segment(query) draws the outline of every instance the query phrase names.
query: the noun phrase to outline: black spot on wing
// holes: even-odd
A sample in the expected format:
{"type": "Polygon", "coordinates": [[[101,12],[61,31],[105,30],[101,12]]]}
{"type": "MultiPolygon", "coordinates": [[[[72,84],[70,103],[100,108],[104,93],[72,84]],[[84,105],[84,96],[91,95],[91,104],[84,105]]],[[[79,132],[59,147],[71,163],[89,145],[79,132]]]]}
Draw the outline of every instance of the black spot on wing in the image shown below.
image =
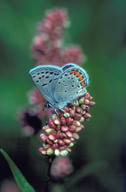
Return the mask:
{"type": "Polygon", "coordinates": [[[43,87],[47,85],[47,83],[41,85],[43,86],[43,87]]]}
{"type": "Polygon", "coordinates": [[[52,78],[49,82],[50,84],[52,82],[52,78]]]}

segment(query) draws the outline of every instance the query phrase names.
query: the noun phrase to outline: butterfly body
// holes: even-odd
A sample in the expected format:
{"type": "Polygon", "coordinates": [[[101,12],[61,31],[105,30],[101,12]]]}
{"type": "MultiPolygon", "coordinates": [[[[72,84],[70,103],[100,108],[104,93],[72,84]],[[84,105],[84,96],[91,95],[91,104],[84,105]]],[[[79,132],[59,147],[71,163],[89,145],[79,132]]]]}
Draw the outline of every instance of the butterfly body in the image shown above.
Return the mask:
{"type": "Polygon", "coordinates": [[[47,106],[52,107],[56,109],[60,109],[62,110],[68,103],[72,103],[74,100],[83,95],[87,92],[86,87],[89,83],[89,77],[86,71],[82,68],[77,65],[72,63],[68,63],[62,67],[60,67],[52,65],[46,65],[38,66],[30,70],[30,75],[33,81],[33,82],[40,92],[45,98],[48,102],[47,106]]]}

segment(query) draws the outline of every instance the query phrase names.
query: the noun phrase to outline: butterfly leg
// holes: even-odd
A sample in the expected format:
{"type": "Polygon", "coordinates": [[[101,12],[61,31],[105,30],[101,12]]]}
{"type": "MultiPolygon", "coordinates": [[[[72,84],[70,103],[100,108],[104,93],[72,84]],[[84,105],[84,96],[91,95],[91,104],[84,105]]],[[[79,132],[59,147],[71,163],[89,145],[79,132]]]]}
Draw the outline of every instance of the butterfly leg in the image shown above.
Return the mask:
{"type": "MultiPolygon", "coordinates": [[[[61,108],[59,108],[62,112],[66,113],[66,111],[61,108]]],[[[57,116],[59,116],[57,112],[58,109],[55,109],[55,114],[56,112],[57,116]]]]}

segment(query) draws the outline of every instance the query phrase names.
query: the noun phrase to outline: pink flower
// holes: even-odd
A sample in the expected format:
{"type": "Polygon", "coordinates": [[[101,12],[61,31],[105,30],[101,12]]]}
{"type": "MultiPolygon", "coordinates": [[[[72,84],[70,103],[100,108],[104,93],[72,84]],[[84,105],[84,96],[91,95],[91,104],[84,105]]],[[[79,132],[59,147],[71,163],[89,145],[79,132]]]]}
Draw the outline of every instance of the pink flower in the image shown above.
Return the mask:
{"type": "Polygon", "coordinates": [[[5,180],[1,183],[0,190],[2,192],[20,192],[20,190],[15,181],[8,179],[6,180],[5,180]]]}
{"type": "Polygon", "coordinates": [[[67,13],[65,9],[53,9],[55,10],[50,10],[47,12],[46,13],[45,17],[43,21],[43,22],[40,23],[39,27],[39,31],[42,33],[44,33],[48,35],[49,40],[54,40],[52,41],[59,39],[61,39],[63,35],[63,29],[67,27],[68,19],[67,13]]]}
{"type": "Polygon", "coordinates": [[[36,112],[37,113],[39,118],[41,119],[46,116],[48,116],[48,117],[52,114],[51,109],[47,109],[43,110],[44,108],[44,106],[46,102],[46,100],[38,90],[39,89],[35,88],[29,92],[28,95],[29,101],[32,105],[33,104],[32,110],[36,112]]]}
{"type": "Polygon", "coordinates": [[[51,175],[56,179],[62,179],[68,175],[73,171],[73,167],[71,162],[69,158],[67,157],[60,156],[58,157],[54,160],[52,165],[51,168],[51,175]]]}
{"type": "Polygon", "coordinates": [[[52,115],[52,119],[49,119],[48,124],[42,128],[46,132],[40,135],[40,136],[43,141],[43,146],[38,150],[44,155],[48,155],[60,156],[58,155],[66,156],[70,151],[71,153],[71,147],[74,146],[75,142],[79,137],[78,132],[82,130],[85,127],[81,124],[84,120],[88,120],[92,117],[91,116],[89,112],[91,106],[95,105],[95,102],[91,101],[93,99],[92,98],[89,93],[86,93],[85,95],[77,99],[74,103],[75,104],[68,104],[64,109],[65,113],[59,110],[58,113],[58,117],[56,113],[52,115]]]}
{"type": "Polygon", "coordinates": [[[30,103],[35,105],[39,105],[43,106],[43,103],[46,103],[46,100],[38,90],[37,88],[32,89],[34,90],[29,91],[28,95],[29,99],[29,101],[30,103]]]}
{"type": "Polygon", "coordinates": [[[85,62],[86,60],[86,56],[83,54],[81,49],[79,48],[81,47],[75,46],[70,46],[68,47],[64,50],[62,55],[63,61],[64,64],[69,63],[77,63],[78,65],[85,62]]]}

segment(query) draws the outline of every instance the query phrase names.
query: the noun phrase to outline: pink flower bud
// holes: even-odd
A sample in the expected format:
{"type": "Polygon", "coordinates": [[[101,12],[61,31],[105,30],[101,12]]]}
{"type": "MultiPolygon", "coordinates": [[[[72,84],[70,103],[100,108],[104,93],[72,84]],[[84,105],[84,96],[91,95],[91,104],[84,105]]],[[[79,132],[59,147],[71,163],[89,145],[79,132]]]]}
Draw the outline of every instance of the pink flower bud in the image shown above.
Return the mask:
{"type": "Polygon", "coordinates": [[[58,148],[58,144],[56,143],[55,142],[52,146],[53,149],[57,149],[58,148]]]}
{"type": "Polygon", "coordinates": [[[74,133],[73,136],[74,139],[79,139],[79,135],[76,133],[74,133]]]}
{"type": "Polygon", "coordinates": [[[95,102],[91,101],[89,101],[89,106],[92,106],[96,104],[95,102]]]}
{"type": "Polygon", "coordinates": [[[91,118],[91,115],[89,113],[85,113],[84,117],[87,118],[91,118]]]}
{"type": "Polygon", "coordinates": [[[46,141],[48,137],[44,134],[40,134],[40,136],[44,143],[45,141],[46,143],[46,141]]]}
{"type": "Polygon", "coordinates": [[[88,106],[84,104],[81,105],[82,109],[87,110],[85,111],[89,110],[89,106],[88,106]]]}
{"type": "Polygon", "coordinates": [[[55,149],[55,152],[54,152],[57,157],[58,155],[59,157],[60,153],[59,149],[55,149]]]}
{"type": "Polygon", "coordinates": [[[73,124],[73,119],[69,117],[68,119],[67,117],[66,123],[67,121],[67,125],[69,125],[73,124]]]}
{"type": "Polygon", "coordinates": [[[51,145],[53,144],[53,143],[48,137],[46,141],[46,142],[51,145]]]}
{"type": "Polygon", "coordinates": [[[65,117],[61,117],[61,123],[62,125],[66,125],[66,121],[65,117]]]}
{"type": "Polygon", "coordinates": [[[63,139],[63,140],[67,146],[68,145],[72,142],[71,141],[70,139],[63,139]]]}
{"type": "Polygon", "coordinates": [[[81,123],[81,129],[84,129],[84,127],[81,123]]]}
{"type": "Polygon", "coordinates": [[[41,129],[46,130],[50,128],[49,125],[47,125],[45,126],[41,129]]]}
{"type": "Polygon", "coordinates": [[[74,145],[74,143],[72,141],[69,146],[69,147],[73,147],[74,145]]]}
{"type": "Polygon", "coordinates": [[[83,111],[81,107],[77,107],[76,110],[78,113],[82,113],[83,111]]]}
{"type": "Polygon", "coordinates": [[[63,140],[59,139],[58,140],[59,145],[63,146],[64,144],[63,140]]]}
{"type": "Polygon", "coordinates": [[[70,113],[66,113],[68,112],[64,113],[64,117],[66,118],[70,117],[70,113]]]}
{"type": "Polygon", "coordinates": [[[66,148],[66,145],[62,146],[61,146],[57,149],[62,150],[66,148]]]}
{"type": "MultiPolygon", "coordinates": [[[[86,113],[85,109],[82,114],[84,117],[85,112],[86,113]]],[[[81,121],[80,120],[80,122],[81,122],[81,121]]]]}
{"type": "Polygon", "coordinates": [[[69,152],[73,151],[71,149],[67,147],[66,150],[69,152]]]}
{"type": "Polygon", "coordinates": [[[69,128],[70,131],[75,132],[76,130],[76,126],[74,125],[70,125],[69,128]]]}
{"type": "Polygon", "coordinates": [[[61,133],[60,136],[61,140],[62,139],[67,137],[65,133],[61,133]]]}
{"type": "Polygon", "coordinates": [[[61,133],[60,131],[57,131],[56,136],[56,138],[59,138],[61,133]]]}
{"type": "Polygon", "coordinates": [[[90,96],[89,100],[92,100],[93,98],[94,97],[90,96]]]}
{"type": "Polygon", "coordinates": [[[57,138],[53,135],[49,135],[48,138],[52,141],[53,141],[57,138]]]}
{"type": "Polygon", "coordinates": [[[75,120],[79,120],[78,121],[81,119],[82,115],[78,113],[75,113],[75,120]]]}
{"type": "Polygon", "coordinates": [[[46,149],[50,148],[50,146],[51,145],[47,144],[43,147],[44,150],[48,150],[46,149]]]}
{"type": "Polygon", "coordinates": [[[81,123],[79,121],[75,120],[75,126],[77,126],[77,127],[81,125],[81,123]]]}
{"type": "Polygon", "coordinates": [[[73,133],[69,131],[67,131],[66,134],[68,137],[72,137],[73,133]]]}
{"type": "Polygon", "coordinates": [[[84,95],[85,99],[89,99],[90,98],[90,94],[88,92],[84,95]]]}
{"type": "Polygon", "coordinates": [[[54,123],[50,118],[48,122],[51,128],[55,129],[56,127],[54,123]]]}
{"type": "Polygon", "coordinates": [[[84,102],[85,104],[89,104],[89,100],[87,99],[85,99],[84,102]]]}
{"type": "Polygon", "coordinates": [[[73,117],[74,117],[75,113],[75,112],[72,108],[70,111],[70,116],[73,117]]]}
{"type": "Polygon", "coordinates": [[[84,102],[84,97],[81,97],[79,101],[79,104],[83,104],[84,102]]]}
{"type": "Polygon", "coordinates": [[[47,155],[52,155],[54,151],[53,150],[52,148],[48,148],[47,151],[47,155]]]}
{"type": "Polygon", "coordinates": [[[50,128],[48,129],[45,130],[45,131],[48,135],[51,134],[55,134],[56,131],[54,129],[50,128]]]}
{"type": "Polygon", "coordinates": [[[84,121],[84,117],[81,117],[80,122],[83,122],[84,121]]]}
{"type": "Polygon", "coordinates": [[[66,126],[61,126],[61,130],[64,132],[68,131],[70,129],[66,126]]]}
{"type": "Polygon", "coordinates": [[[53,121],[59,118],[58,117],[56,114],[55,114],[52,115],[52,119],[53,121]]]}
{"type": "Polygon", "coordinates": [[[76,132],[78,132],[82,130],[82,128],[81,127],[77,127],[76,132]]]}
{"type": "Polygon", "coordinates": [[[55,125],[60,125],[61,123],[59,119],[55,119],[54,121],[55,125]]]}
{"type": "Polygon", "coordinates": [[[44,148],[39,148],[39,151],[44,155],[48,154],[47,153],[46,150],[42,149],[44,148]]]}

